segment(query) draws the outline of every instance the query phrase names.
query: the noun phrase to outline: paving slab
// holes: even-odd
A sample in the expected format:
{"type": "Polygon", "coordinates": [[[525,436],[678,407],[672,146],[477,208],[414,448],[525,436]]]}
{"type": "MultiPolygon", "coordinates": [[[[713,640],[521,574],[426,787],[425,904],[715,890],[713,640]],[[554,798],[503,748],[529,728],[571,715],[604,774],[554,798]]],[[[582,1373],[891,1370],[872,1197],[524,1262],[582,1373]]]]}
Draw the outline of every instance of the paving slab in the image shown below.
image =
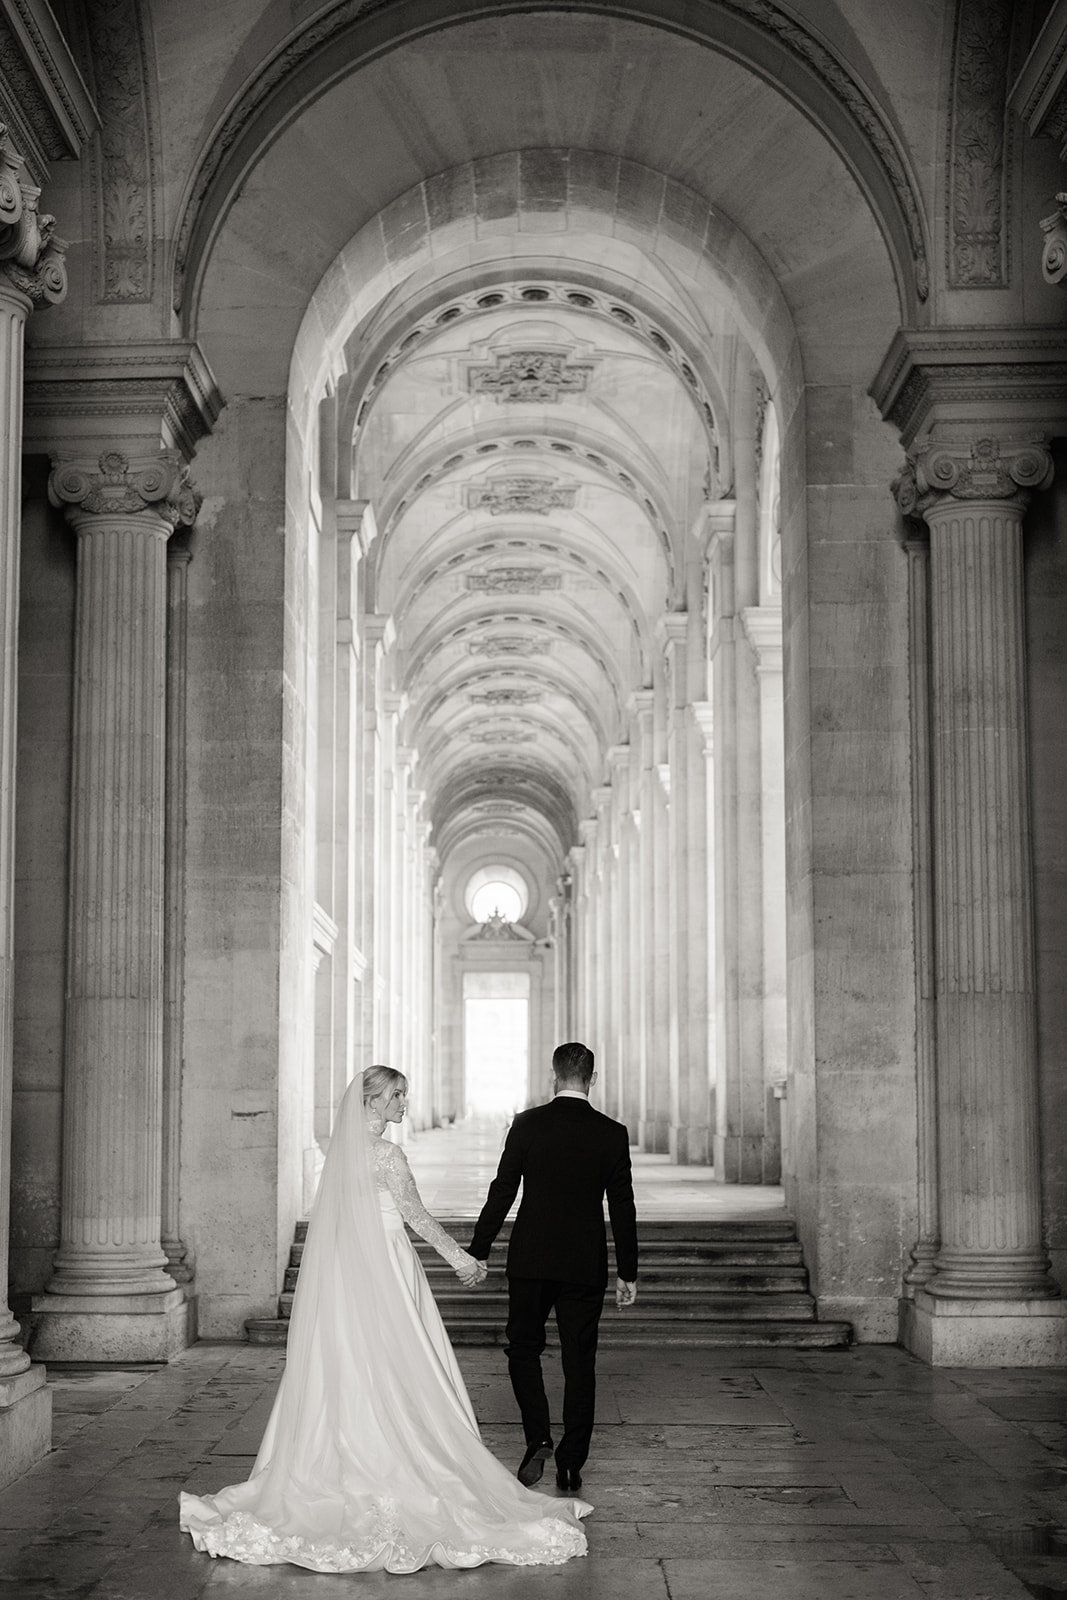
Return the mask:
{"type": "MultiPolygon", "coordinates": [[[[560,1568],[427,1571],[402,1580],[406,1600],[705,1600],[1015,1600],[1067,1593],[1067,1425],[1058,1421],[1066,1374],[1025,1372],[932,1374],[899,1349],[864,1347],[819,1355],[742,1350],[607,1351],[600,1367],[600,1411],[582,1494],[594,1504],[587,1557],[560,1568]]],[[[357,1585],[287,1567],[253,1568],[200,1555],[176,1528],[178,1490],[209,1493],[248,1476],[284,1362],[276,1348],[198,1345],[163,1369],[55,1370],[58,1448],[0,1496],[0,1600],[208,1600],[226,1594],[321,1600],[357,1585]]],[[[487,1446],[510,1466],[519,1460],[522,1442],[502,1351],[458,1351],[487,1446]]],[[[395,1576],[369,1573],[358,1578],[359,1600],[398,1600],[395,1576]]],[[[550,1363],[548,1386],[557,1417],[561,1392],[558,1364],[550,1363]]]]}

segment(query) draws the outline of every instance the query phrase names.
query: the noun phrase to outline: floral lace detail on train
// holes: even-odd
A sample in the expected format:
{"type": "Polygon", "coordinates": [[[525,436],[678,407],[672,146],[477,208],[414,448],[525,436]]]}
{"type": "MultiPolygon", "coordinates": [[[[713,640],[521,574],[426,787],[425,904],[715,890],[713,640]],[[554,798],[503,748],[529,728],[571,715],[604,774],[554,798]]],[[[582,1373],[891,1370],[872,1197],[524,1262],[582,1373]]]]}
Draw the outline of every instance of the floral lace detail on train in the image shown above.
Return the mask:
{"type": "Polygon", "coordinates": [[[387,1190],[392,1197],[404,1221],[427,1242],[455,1269],[477,1265],[425,1208],[403,1150],[389,1141],[372,1135],[370,1141],[372,1166],[376,1187],[380,1190],[387,1190]]]}
{"type": "Polygon", "coordinates": [[[410,1573],[423,1569],[434,1559],[438,1565],[466,1568],[497,1561],[513,1565],[556,1565],[586,1553],[587,1541],[583,1529],[549,1516],[530,1529],[529,1547],[511,1549],[484,1544],[463,1550],[443,1540],[421,1549],[414,1549],[405,1538],[396,1501],[384,1496],[369,1513],[366,1534],[354,1543],[312,1540],[278,1534],[245,1512],[234,1512],[215,1524],[189,1528],[197,1549],[214,1557],[226,1557],[251,1565],[293,1564],[314,1571],[333,1573],[383,1569],[393,1573],[410,1573]]]}

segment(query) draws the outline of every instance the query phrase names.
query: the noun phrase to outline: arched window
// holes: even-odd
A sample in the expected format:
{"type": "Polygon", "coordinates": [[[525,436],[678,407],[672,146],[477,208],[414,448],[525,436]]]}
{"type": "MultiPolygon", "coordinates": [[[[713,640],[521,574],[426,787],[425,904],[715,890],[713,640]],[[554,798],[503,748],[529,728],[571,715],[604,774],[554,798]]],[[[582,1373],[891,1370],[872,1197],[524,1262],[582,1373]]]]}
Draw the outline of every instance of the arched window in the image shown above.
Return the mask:
{"type": "Polygon", "coordinates": [[[485,923],[495,916],[511,923],[519,923],[527,908],[529,897],[527,885],[521,874],[514,869],[502,863],[478,869],[468,881],[465,893],[465,903],[473,920],[485,923]]]}

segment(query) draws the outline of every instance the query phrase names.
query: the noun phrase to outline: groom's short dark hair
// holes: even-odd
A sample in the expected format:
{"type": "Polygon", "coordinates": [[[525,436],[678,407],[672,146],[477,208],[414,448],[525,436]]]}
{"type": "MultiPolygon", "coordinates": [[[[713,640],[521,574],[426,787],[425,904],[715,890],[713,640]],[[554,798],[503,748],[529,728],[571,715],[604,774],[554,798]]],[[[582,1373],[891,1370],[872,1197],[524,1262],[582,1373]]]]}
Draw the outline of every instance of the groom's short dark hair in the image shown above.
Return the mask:
{"type": "Polygon", "coordinates": [[[577,1041],[561,1044],[554,1050],[552,1060],[553,1071],[558,1080],[569,1083],[576,1083],[587,1089],[595,1069],[595,1060],[593,1052],[585,1045],[577,1041]]]}

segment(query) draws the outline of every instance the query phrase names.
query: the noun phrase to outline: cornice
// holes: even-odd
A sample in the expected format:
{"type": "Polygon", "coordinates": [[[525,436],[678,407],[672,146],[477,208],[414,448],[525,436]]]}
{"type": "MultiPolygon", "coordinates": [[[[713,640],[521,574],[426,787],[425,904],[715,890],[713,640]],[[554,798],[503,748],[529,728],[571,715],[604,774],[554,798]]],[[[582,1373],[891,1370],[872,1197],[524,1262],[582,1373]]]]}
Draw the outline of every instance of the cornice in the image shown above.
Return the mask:
{"type": "Polygon", "coordinates": [[[1060,156],[1067,160],[1067,28],[1067,0],[1055,1],[1009,94],[1008,103],[1020,116],[1032,136],[1057,138],[1064,141],[1060,156]]]}
{"type": "Polygon", "coordinates": [[[45,0],[0,0],[0,119],[8,126],[36,184],[43,186],[48,180],[50,162],[78,157],[100,125],[99,115],[54,15],[45,0]]]}
{"type": "Polygon", "coordinates": [[[67,433],[124,436],[155,433],[189,460],[201,438],[211,432],[224,404],[210,369],[197,343],[188,341],[162,341],[132,345],[88,344],[35,348],[26,352],[24,449],[49,449],[67,433]]]}
{"type": "Polygon", "coordinates": [[[1029,431],[1062,432],[1067,424],[1067,328],[1058,325],[1025,328],[961,327],[898,331],[869,391],[884,418],[898,428],[905,448],[933,427],[963,427],[973,432],[985,423],[1001,434],[1015,427],[1029,431]]]}

